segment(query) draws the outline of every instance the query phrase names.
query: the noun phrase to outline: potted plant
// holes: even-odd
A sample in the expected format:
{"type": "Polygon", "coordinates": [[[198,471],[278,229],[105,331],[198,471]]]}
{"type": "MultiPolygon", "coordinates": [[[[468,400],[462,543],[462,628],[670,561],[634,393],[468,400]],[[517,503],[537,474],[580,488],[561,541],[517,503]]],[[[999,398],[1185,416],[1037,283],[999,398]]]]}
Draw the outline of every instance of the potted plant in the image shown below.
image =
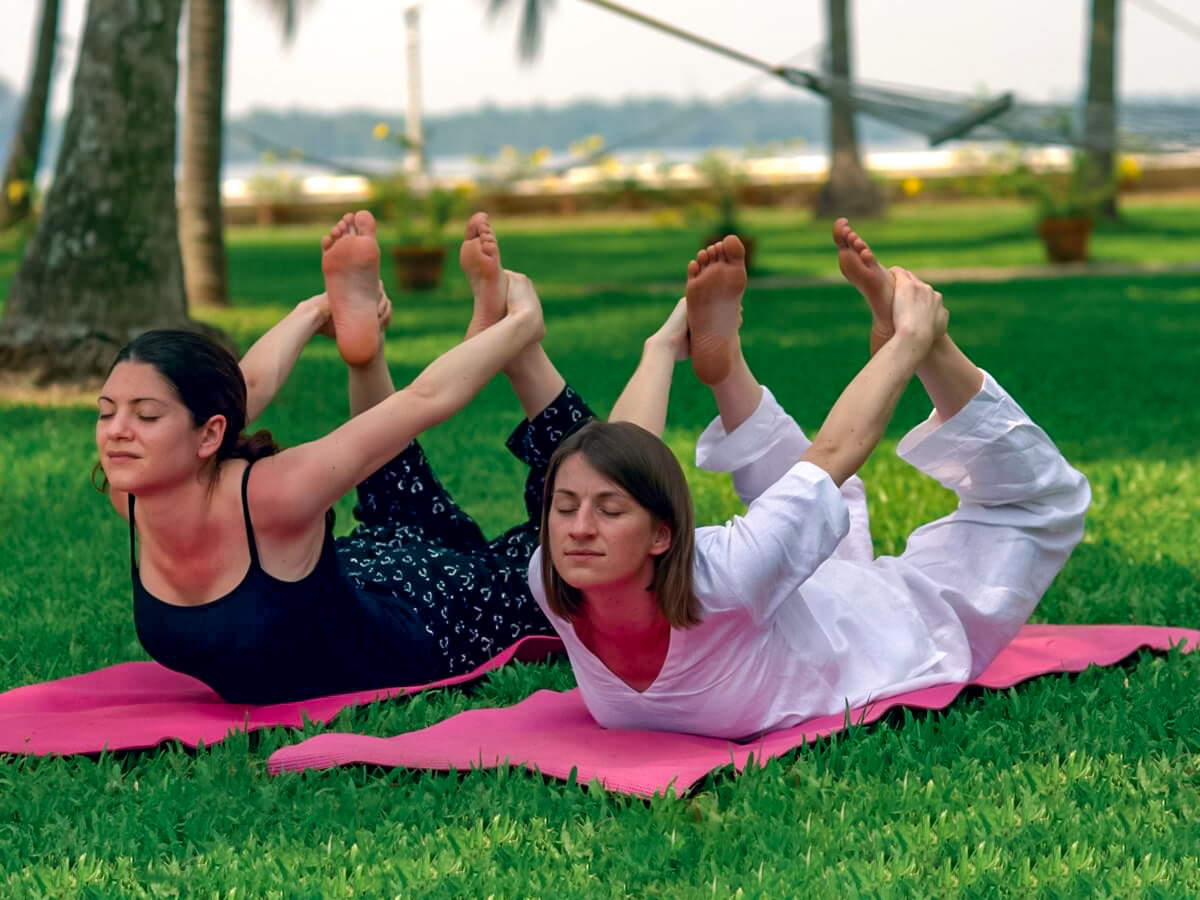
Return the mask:
{"type": "Polygon", "coordinates": [[[1043,243],[1048,261],[1055,263],[1082,262],[1089,259],[1088,244],[1093,225],[1105,203],[1113,196],[1115,185],[1111,180],[1097,179],[1085,154],[1077,152],[1073,156],[1069,172],[1035,172],[1026,162],[1019,163],[1012,173],[1011,183],[1017,195],[1031,201],[1035,206],[1038,233],[1043,243]]]}
{"type": "Polygon", "coordinates": [[[740,193],[746,178],[737,160],[727,152],[719,149],[712,149],[701,155],[694,164],[695,171],[706,189],[708,201],[713,204],[707,217],[701,247],[718,242],[728,235],[737,235],[746,249],[745,259],[747,270],[751,270],[756,243],[755,237],[747,233],[739,214],[740,193]]]}
{"type": "MultiPolygon", "coordinates": [[[[386,227],[379,232],[392,260],[397,286],[402,290],[428,290],[436,288],[440,283],[447,250],[445,240],[447,226],[463,205],[466,192],[462,189],[439,185],[426,175],[409,173],[399,166],[389,173],[370,179],[370,202],[376,217],[386,227]]],[[[378,123],[373,130],[373,138],[394,144],[407,152],[413,148],[407,138],[391,130],[386,123],[378,123]]]]}
{"type": "Polygon", "coordinates": [[[460,189],[431,183],[419,188],[406,174],[397,173],[382,179],[376,179],[372,186],[373,206],[379,219],[388,227],[379,233],[386,244],[393,263],[397,286],[403,290],[429,290],[437,287],[441,280],[444,261],[447,250],[445,239],[447,226],[463,206],[464,192],[460,189]]]}

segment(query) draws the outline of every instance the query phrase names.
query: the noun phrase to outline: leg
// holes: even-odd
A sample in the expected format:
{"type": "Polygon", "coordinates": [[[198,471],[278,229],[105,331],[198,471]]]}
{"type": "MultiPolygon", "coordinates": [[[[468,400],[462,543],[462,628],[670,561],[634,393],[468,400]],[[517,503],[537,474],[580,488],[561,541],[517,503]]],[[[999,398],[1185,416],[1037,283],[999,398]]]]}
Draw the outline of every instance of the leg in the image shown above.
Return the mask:
{"type": "Polygon", "coordinates": [[[379,250],[374,219],[367,211],[345,215],[322,240],[323,266],[334,331],[339,350],[349,367],[348,380],[350,414],[356,415],[391,395],[395,390],[383,351],[383,333],[390,315],[390,304],[383,294],[379,274],[379,250]]]}
{"type": "MultiPolygon", "coordinates": [[[[872,356],[893,335],[892,304],[896,280],[891,271],[882,267],[865,241],[851,229],[846,218],[838,218],[833,227],[834,242],[838,248],[838,261],[841,272],[867,301],[872,313],[872,322],[869,343],[872,356]]],[[[942,421],[952,417],[975,395],[983,381],[983,375],[960,350],[947,334],[938,339],[916,372],[942,421]]]]}
{"type": "Polygon", "coordinates": [[[993,379],[984,375],[982,386],[955,418],[940,422],[934,416],[905,436],[896,450],[905,460],[959,495],[959,506],[952,514],[915,530],[900,558],[878,560],[883,572],[898,575],[920,604],[950,607],[969,645],[972,677],[984,669],[1024,623],[1081,538],[1091,493],[1085,477],[1067,463],[1050,439],[993,379]]]}
{"type": "MultiPolygon", "coordinates": [[[[414,607],[435,645],[446,676],[468,672],[526,635],[554,633],[528,590],[528,564],[538,540],[545,472],[552,453],[564,436],[594,415],[572,388],[566,387],[536,416],[521,423],[507,441],[510,450],[530,467],[525,489],[527,520],[489,543],[480,536],[468,543],[461,537],[469,528],[457,523],[455,516],[465,517],[444,494],[424,462],[415,443],[381,473],[404,464],[403,475],[428,472],[419,482],[429,489],[388,491],[392,502],[417,504],[422,527],[365,528],[338,542],[338,553],[345,572],[360,589],[397,597],[414,607]],[[431,509],[429,497],[434,497],[437,506],[431,509]]],[[[394,506],[391,515],[418,515],[407,508],[394,506]]],[[[383,487],[402,487],[393,480],[383,487]]]]}
{"type": "Polygon", "coordinates": [[[693,369],[700,380],[711,387],[725,430],[732,431],[748,418],[758,406],[762,396],[761,386],[751,372],[742,353],[738,331],[741,323],[742,298],[747,282],[744,247],[736,236],[727,236],[723,241],[700,251],[689,264],[686,291],[687,313],[693,369]]]}
{"type": "Polygon", "coordinates": [[[510,452],[529,467],[524,492],[527,520],[492,543],[502,543],[507,536],[527,529],[533,537],[526,560],[535,548],[541,519],[545,477],[551,456],[564,438],[584,423],[595,418],[595,414],[579,394],[569,386],[565,386],[537,415],[522,422],[509,437],[506,444],[510,452]]]}
{"type": "Polygon", "coordinates": [[[396,536],[388,540],[357,547],[353,538],[338,538],[338,557],[346,577],[357,587],[368,608],[375,607],[375,619],[385,624],[398,615],[403,629],[410,627],[425,638],[427,669],[418,680],[427,681],[467,673],[493,657],[525,635],[554,633],[528,589],[528,555],[518,558],[498,558],[488,550],[464,552],[396,536]]]}
{"type": "MultiPolygon", "coordinates": [[[[696,465],[704,470],[731,473],[735,490],[742,502],[748,505],[796,464],[812,442],[797,423],[782,407],[768,389],[761,387],[761,403],[734,431],[727,431],[720,417],[709,424],[697,442],[696,465]]],[[[864,484],[856,475],[846,480],[840,489],[850,514],[850,530],[832,555],[836,558],[870,561],[874,556],[864,484]]]]}
{"type": "MultiPolygon", "coordinates": [[[[477,212],[469,219],[460,251],[460,264],[469,281],[474,299],[473,315],[467,330],[467,338],[500,320],[505,315],[508,280],[506,272],[502,269],[498,242],[485,212],[477,212]]],[[[531,421],[559,396],[566,384],[539,342],[524,349],[504,370],[527,418],[531,421]]]]}
{"type": "Polygon", "coordinates": [[[404,539],[422,541],[457,550],[468,551],[483,547],[487,542],[477,523],[457,505],[433,471],[419,443],[414,440],[402,453],[357,486],[358,501],[353,513],[360,524],[351,537],[360,544],[356,551],[368,558],[375,554],[365,544],[385,544],[400,536],[404,539]]]}

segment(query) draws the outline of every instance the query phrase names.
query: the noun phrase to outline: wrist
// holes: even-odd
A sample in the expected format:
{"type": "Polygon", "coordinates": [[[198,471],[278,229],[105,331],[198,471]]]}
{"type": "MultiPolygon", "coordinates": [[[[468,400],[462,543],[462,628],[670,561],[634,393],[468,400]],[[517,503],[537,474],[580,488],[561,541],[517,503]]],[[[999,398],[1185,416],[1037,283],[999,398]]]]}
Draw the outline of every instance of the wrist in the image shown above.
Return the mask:
{"type": "Polygon", "coordinates": [[[299,302],[292,311],[292,315],[297,317],[302,321],[313,326],[315,332],[330,319],[331,315],[327,296],[322,293],[308,298],[299,302]]]}
{"type": "Polygon", "coordinates": [[[645,339],[643,346],[643,358],[652,359],[662,357],[675,361],[676,353],[674,343],[670,337],[662,334],[656,333],[645,339]]]}
{"type": "Polygon", "coordinates": [[[900,328],[893,335],[887,343],[892,344],[895,351],[906,356],[912,355],[919,359],[927,355],[936,343],[933,332],[904,328],[900,328]]]}

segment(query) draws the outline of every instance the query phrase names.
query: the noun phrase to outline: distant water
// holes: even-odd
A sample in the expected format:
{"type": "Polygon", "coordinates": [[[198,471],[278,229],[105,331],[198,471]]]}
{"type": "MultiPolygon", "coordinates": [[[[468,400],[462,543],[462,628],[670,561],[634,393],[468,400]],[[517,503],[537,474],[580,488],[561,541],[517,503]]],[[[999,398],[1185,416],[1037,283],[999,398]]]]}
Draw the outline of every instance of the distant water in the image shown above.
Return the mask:
{"type": "MultiPolygon", "coordinates": [[[[336,174],[331,167],[293,160],[279,160],[268,163],[259,161],[242,161],[226,163],[224,170],[224,180],[249,179],[258,176],[285,173],[294,177],[303,177],[336,174]]],[[[624,167],[642,164],[664,165],[693,163],[711,148],[668,147],[647,149],[619,149],[606,152],[603,156],[613,158],[624,167]]],[[[434,156],[430,161],[430,173],[434,178],[454,179],[479,177],[490,167],[498,164],[494,157],[480,162],[478,157],[465,155],[434,156]]],[[[397,160],[376,158],[336,160],[351,170],[368,174],[386,174],[397,166],[397,160]]],[[[551,153],[543,162],[538,171],[545,174],[560,173],[572,167],[597,163],[564,153],[551,153]]],[[[786,158],[822,163],[827,159],[827,153],[820,147],[787,148],[780,156],[786,158]]],[[[927,147],[925,142],[915,139],[911,141],[865,146],[863,153],[919,150],[927,147]]]]}

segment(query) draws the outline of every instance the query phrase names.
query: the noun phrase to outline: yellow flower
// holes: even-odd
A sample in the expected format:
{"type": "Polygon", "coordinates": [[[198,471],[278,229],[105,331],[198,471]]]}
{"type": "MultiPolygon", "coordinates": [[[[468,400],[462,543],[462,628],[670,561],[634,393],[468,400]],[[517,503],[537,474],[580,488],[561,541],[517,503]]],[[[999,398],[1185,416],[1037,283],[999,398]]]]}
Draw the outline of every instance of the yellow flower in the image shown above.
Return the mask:
{"type": "Polygon", "coordinates": [[[390,134],[390,128],[385,122],[379,122],[374,127],[372,131],[373,138],[376,140],[386,140],[390,134]]]}
{"type": "Polygon", "coordinates": [[[923,183],[920,178],[913,176],[909,176],[901,181],[901,189],[905,196],[909,197],[913,197],[920,193],[923,187],[923,183]]]}
{"type": "Polygon", "coordinates": [[[14,206],[24,200],[27,193],[27,184],[22,180],[17,179],[12,181],[7,184],[6,189],[7,198],[9,203],[14,206]]]}
{"type": "Polygon", "coordinates": [[[1134,158],[1130,156],[1125,156],[1119,161],[1118,172],[1120,180],[1124,182],[1134,182],[1140,179],[1142,174],[1142,170],[1138,161],[1134,158]]]}
{"type": "Polygon", "coordinates": [[[531,155],[531,162],[535,165],[541,167],[550,156],[550,152],[549,148],[544,146],[536,149],[531,155]]]}

